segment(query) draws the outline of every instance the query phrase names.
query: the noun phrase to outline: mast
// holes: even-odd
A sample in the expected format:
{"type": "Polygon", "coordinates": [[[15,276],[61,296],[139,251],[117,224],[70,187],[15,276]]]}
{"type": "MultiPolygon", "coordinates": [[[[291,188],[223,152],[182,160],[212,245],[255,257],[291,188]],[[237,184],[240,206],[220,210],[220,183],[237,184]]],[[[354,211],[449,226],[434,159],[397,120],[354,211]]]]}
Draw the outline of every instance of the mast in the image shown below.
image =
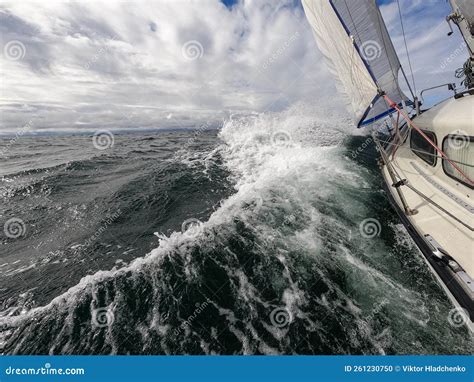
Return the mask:
{"type": "Polygon", "coordinates": [[[456,71],[456,77],[461,78],[465,76],[463,83],[470,92],[474,89],[474,0],[449,0],[454,13],[449,14],[446,18],[451,30],[448,34],[449,37],[453,32],[450,22],[452,21],[459,29],[469,51],[470,56],[459,71],[456,71]]]}
{"type": "MultiPolygon", "coordinates": [[[[457,25],[468,48],[469,49],[471,58],[474,56],[474,2],[471,0],[450,0],[451,8],[452,6],[453,12],[446,18],[449,24],[451,20],[457,25]]],[[[451,31],[448,35],[452,35],[452,29],[451,31]]]]}

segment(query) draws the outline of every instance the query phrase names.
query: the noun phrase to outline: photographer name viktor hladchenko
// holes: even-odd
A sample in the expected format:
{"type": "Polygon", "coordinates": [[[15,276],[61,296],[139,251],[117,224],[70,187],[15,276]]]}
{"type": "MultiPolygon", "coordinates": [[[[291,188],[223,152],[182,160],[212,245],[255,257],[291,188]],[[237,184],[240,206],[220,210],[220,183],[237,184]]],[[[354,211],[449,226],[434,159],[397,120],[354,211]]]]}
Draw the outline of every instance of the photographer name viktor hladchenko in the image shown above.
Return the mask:
{"type": "Polygon", "coordinates": [[[466,367],[457,365],[458,366],[448,366],[444,365],[432,366],[434,365],[417,366],[406,365],[401,367],[402,372],[458,372],[462,373],[466,372],[466,367]]]}

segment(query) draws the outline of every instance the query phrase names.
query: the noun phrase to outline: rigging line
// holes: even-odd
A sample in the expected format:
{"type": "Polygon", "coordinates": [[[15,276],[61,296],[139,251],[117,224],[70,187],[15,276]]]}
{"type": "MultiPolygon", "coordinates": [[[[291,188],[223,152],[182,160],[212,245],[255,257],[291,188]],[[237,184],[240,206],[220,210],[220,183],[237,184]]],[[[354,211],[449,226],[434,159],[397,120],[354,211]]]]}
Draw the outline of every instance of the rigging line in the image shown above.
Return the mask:
{"type": "Polygon", "coordinates": [[[450,158],[420,129],[413,123],[409,116],[400,109],[397,104],[390,99],[387,95],[382,95],[390,104],[390,106],[395,108],[401,115],[406,121],[409,126],[417,131],[435,150],[457,170],[470,184],[474,185],[474,181],[469,178],[456,164],[452,162],[450,158]]]}
{"type": "Polygon", "coordinates": [[[474,231],[474,228],[457,217],[453,214],[448,211],[437,203],[431,198],[420,191],[414,187],[409,183],[406,183],[403,185],[407,187],[431,204],[436,207],[456,221],[461,224],[467,228],[471,231],[474,231]]]}
{"type": "MultiPolygon", "coordinates": [[[[412,67],[409,52],[407,46],[406,38],[405,34],[403,21],[402,18],[401,9],[399,0],[397,0],[398,9],[402,31],[404,42],[406,52],[412,79],[414,91],[414,92],[416,96],[417,91],[416,90],[416,85],[415,81],[412,67]]],[[[407,80],[408,86],[409,84],[407,80]]],[[[403,68],[402,71],[403,73],[403,68]]]]}
{"type": "MultiPolygon", "coordinates": [[[[437,203],[431,198],[420,191],[414,187],[405,179],[403,179],[390,162],[386,162],[384,158],[385,156],[385,152],[375,136],[375,143],[380,146],[380,147],[383,152],[380,152],[382,159],[387,167],[387,170],[394,172],[394,176],[399,179],[399,181],[404,183],[402,185],[407,187],[429,203],[430,203],[434,206],[439,209],[450,217],[458,222],[470,230],[474,232],[474,228],[457,217],[448,211],[437,203]]],[[[397,186],[396,188],[398,193],[401,192],[397,186]]],[[[394,187],[394,185],[391,186],[394,187]]]]}

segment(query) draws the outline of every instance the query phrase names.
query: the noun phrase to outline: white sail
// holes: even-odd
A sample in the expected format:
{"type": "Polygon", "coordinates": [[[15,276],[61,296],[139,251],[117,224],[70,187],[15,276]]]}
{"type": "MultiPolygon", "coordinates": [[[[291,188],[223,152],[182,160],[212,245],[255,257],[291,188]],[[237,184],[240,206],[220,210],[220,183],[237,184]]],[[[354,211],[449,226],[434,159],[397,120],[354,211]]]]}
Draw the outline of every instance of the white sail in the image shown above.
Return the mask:
{"type": "Polygon", "coordinates": [[[398,72],[401,67],[379,10],[374,0],[302,0],[303,6],[308,20],[313,29],[318,46],[327,60],[329,70],[337,77],[337,88],[349,98],[349,111],[353,113],[358,126],[369,124],[395,110],[390,109],[381,95],[383,91],[394,101],[400,104],[409,101],[400,89],[398,82],[398,72]]]}
{"type": "Polygon", "coordinates": [[[474,0],[450,0],[450,3],[454,12],[461,16],[457,19],[457,23],[463,36],[465,40],[471,55],[474,55],[474,0]]]}

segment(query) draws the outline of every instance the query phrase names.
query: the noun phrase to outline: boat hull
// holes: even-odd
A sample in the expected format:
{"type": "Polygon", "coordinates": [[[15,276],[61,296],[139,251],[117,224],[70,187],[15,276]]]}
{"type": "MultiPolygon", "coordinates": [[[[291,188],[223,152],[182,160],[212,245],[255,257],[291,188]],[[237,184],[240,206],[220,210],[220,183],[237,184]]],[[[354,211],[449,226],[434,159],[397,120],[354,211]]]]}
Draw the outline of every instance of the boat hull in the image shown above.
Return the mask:
{"type": "Polygon", "coordinates": [[[465,289],[456,279],[456,277],[448,266],[440,259],[434,255],[430,246],[421,234],[417,230],[408,218],[405,213],[397,202],[392,192],[393,188],[389,179],[385,177],[384,171],[381,172],[384,174],[384,189],[390,202],[396,211],[401,221],[419,249],[430,268],[447,293],[454,304],[461,307],[467,311],[471,322],[468,324],[473,331],[474,313],[474,303],[465,289]]]}

